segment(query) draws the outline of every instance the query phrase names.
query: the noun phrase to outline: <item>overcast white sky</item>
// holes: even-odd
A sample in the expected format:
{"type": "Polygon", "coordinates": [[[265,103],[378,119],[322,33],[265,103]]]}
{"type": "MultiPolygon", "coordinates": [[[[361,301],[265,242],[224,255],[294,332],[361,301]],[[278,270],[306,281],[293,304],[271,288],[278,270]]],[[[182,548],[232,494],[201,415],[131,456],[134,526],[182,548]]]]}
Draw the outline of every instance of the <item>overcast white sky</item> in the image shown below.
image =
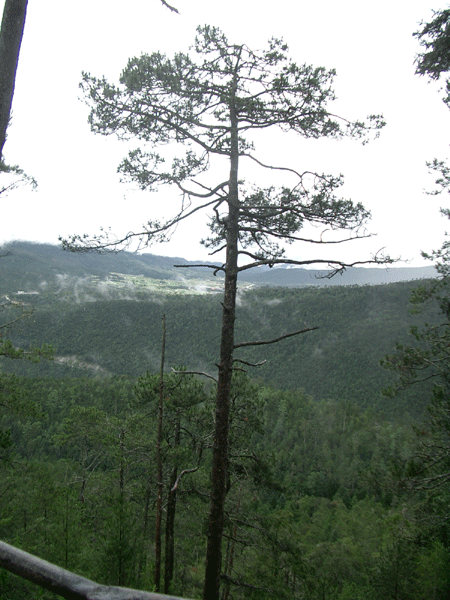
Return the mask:
{"type": "MultiPolygon", "coordinates": [[[[427,197],[422,190],[433,188],[433,178],[427,173],[426,160],[448,157],[450,113],[442,102],[438,85],[414,75],[414,57],[419,48],[412,33],[442,5],[424,0],[381,0],[375,4],[352,0],[311,2],[239,0],[216,2],[209,0],[173,0],[181,14],[171,13],[156,0],[30,0],[21,52],[13,108],[13,120],[4,150],[6,162],[18,164],[38,181],[38,190],[20,189],[1,201],[0,243],[14,239],[56,243],[59,235],[97,233],[101,225],[119,233],[138,228],[158,211],[166,211],[167,193],[149,194],[134,192],[119,182],[116,167],[129,149],[113,138],[96,137],[89,131],[86,106],[80,101],[78,86],[82,69],[116,82],[129,57],[158,50],[170,55],[177,50],[186,51],[194,38],[197,24],[219,25],[231,42],[244,43],[254,48],[264,48],[269,37],[284,37],[294,61],[337,69],[335,86],[338,98],[333,111],[348,118],[362,118],[373,113],[383,113],[388,122],[379,139],[363,147],[357,142],[305,141],[295,136],[280,134],[261,139],[257,147],[261,159],[298,169],[345,174],[344,194],[362,203],[373,213],[370,230],[378,235],[365,242],[351,243],[340,255],[343,259],[364,258],[383,246],[392,255],[412,260],[411,266],[423,266],[419,250],[430,250],[441,245],[447,223],[439,214],[439,206],[447,204],[447,197],[427,197]]],[[[150,248],[150,252],[193,259],[206,258],[206,250],[197,243],[205,232],[201,220],[179,229],[170,244],[150,248]]],[[[293,246],[289,255],[295,257],[311,256],[311,249],[293,246]]]]}

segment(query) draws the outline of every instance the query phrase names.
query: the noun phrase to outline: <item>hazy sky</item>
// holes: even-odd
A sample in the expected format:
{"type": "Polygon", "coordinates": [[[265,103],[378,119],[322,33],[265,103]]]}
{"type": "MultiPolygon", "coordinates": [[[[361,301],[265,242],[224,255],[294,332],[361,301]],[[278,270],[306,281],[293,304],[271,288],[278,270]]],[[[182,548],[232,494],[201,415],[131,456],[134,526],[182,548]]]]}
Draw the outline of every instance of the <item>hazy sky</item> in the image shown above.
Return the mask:
{"type": "MultiPolygon", "coordinates": [[[[414,75],[414,56],[420,49],[412,33],[441,6],[426,0],[381,0],[375,4],[352,0],[325,0],[314,2],[235,0],[214,3],[209,0],[173,0],[181,14],[171,13],[156,0],[30,0],[13,103],[13,119],[4,151],[7,162],[17,164],[38,180],[38,190],[20,189],[2,200],[0,242],[16,239],[56,243],[59,235],[96,233],[102,225],[120,234],[138,228],[156,213],[171,214],[170,196],[164,191],[154,194],[135,192],[120,182],[115,169],[129,148],[114,138],[93,136],[87,123],[87,108],[80,99],[78,86],[82,70],[116,82],[129,57],[158,50],[170,55],[177,50],[186,51],[194,38],[197,24],[219,25],[231,42],[244,43],[253,48],[263,48],[270,37],[284,37],[294,61],[337,69],[335,87],[338,98],[332,111],[351,119],[382,112],[388,122],[379,139],[363,147],[356,141],[306,141],[294,135],[277,134],[259,138],[257,148],[260,158],[303,171],[310,170],[345,175],[344,195],[361,202],[373,213],[370,230],[378,235],[368,241],[352,243],[338,255],[347,260],[364,258],[381,247],[421,267],[420,251],[440,247],[447,223],[439,214],[439,207],[447,202],[447,197],[429,197],[422,191],[433,188],[433,178],[427,173],[426,160],[448,157],[450,113],[442,102],[438,86],[414,75]]],[[[179,229],[170,244],[150,248],[153,253],[196,259],[207,256],[198,241],[205,233],[204,218],[179,229]]],[[[290,247],[291,257],[312,256],[311,249],[300,246],[290,247]]]]}

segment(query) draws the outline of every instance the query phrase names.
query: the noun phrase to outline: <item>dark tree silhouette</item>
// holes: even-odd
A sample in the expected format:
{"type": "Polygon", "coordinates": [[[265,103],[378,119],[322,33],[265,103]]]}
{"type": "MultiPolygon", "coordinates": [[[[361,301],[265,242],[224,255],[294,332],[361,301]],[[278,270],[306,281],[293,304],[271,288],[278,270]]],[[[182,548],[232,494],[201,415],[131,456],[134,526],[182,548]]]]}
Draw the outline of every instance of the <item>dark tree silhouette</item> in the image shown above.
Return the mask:
{"type": "Polygon", "coordinates": [[[3,159],[3,149],[6,138],[6,131],[9,123],[12,103],[14,92],[16,75],[25,22],[28,0],[5,0],[3,15],[0,33],[0,163],[3,159]]]}
{"type": "MultiPolygon", "coordinates": [[[[416,56],[416,73],[420,75],[427,75],[433,80],[439,80],[442,74],[450,72],[450,9],[444,10],[434,11],[433,19],[428,23],[422,23],[422,28],[413,34],[418,40],[425,51],[416,56]]],[[[450,82],[447,78],[446,83],[446,90],[447,94],[443,101],[448,105],[450,101],[450,82]]]]}

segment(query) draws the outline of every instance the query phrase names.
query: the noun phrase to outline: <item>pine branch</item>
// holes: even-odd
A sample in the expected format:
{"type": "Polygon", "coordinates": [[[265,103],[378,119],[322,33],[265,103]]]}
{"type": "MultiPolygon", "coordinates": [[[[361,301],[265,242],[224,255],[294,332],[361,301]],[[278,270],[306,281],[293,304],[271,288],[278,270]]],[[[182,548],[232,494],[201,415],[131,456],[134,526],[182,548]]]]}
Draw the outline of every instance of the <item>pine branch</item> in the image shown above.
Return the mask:
{"type": "Polygon", "coordinates": [[[247,366],[256,367],[261,366],[267,362],[267,360],[266,359],[261,361],[257,363],[253,363],[240,359],[235,358],[234,361],[234,362],[238,362],[247,366]]]}
{"type": "Polygon", "coordinates": [[[195,371],[188,371],[182,370],[184,371],[178,371],[173,368],[172,367],[171,371],[176,374],[185,375],[199,375],[211,379],[216,383],[217,383],[217,379],[207,373],[203,372],[195,371]]]}
{"type": "Polygon", "coordinates": [[[173,6],[169,5],[166,1],[167,0],[161,0],[161,3],[167,8],[171,11],[176,13],[179,14],[179,10],[173,6]]]}

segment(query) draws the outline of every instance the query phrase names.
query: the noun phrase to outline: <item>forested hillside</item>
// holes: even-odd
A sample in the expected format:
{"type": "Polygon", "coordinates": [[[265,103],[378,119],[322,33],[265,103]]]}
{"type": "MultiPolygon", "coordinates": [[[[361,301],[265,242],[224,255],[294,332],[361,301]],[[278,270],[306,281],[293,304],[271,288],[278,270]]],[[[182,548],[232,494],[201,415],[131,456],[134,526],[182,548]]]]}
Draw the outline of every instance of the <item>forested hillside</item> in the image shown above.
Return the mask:
{"type": "MultiPolygon", "coordinates": [[[[129,266],[121,255],[122,271],[110,271],[114,256],[80,257],[79,271],[57,262],[51,248],[48,253],[10,255],[1,264],[7,310],[4,317],[27,315],[7,330],[14,344],[25,348],[53,344],[53,361],[0,360],[0,417],[0,538],[98,582],[152,589],[155,565],[156,449],[160,367],[163,314],[166,322],[166,367],[162,443],[164,495],[163,574],[165,589],[183,597],[199,598],[204,573],[205,525],[207,520],[214,411],[214,382],[201,376],[170,374],[170,366],[214,375],[219,336],[221,299],[216,281],[207,269],[200,277],[180,278],[164,262],[129,266]]],[[[409,314],[409,298],[418,281],[380,285],[315,287],[256,286],[244,281],[238,292],[237,342],[273,339],[299,329],[318,328],[274,344],[238,349],[236,358],[261,365],[235,375],[231,400],[229,488],[227,492],[224,555],[224,593],[237,599],[382,598],[396,585],[399,598],[419,600],[447,589],[449,560],[446,547],[447,525],[426,520],[426,496],[404,497],[393,474],[414,453],[417,443],[411,424],[423,418],[430,396],[416,387],[395,399],[386,399],[381,390],[396,379],[379,362],[400,341],[410,340],[409,327],[435,317],[434,313],[409,314]]],[[[0,599],[57,598],[0,570],[0,599]]],[[[445,516],[445,506],[438,503],[434,510],[445,516]]]]}
{"type": "MultiPolygon", "coordinates": [[[[202,281],[194,270],[182,269],[197,279],[175,279],[174,269],[167,267],[167,258],[152,262],[151,268],[143,261],[132,262],[128,255],[108,256],[72,255],[40,245],[34,257],[31,245],[26,252],[13,252],[1,262],[3,287],[7,281],[9,297],[35,307],[32,316],[17,324],[12,333],[13,342],[21,346],[52,344],[55,350],[55,361],[32,365],[28,363],[10,363],[0,368],[32,376],[115,375],[138,376],[147,370],[156,371],[159,365],[162,315],[167,315],[167,366],[185,364],[190,370],[212,372],[217,361],[221,306],[220,287],[208,271],[202,281]],[[107,272],[113,264],[127,273],[107,272]]],[[[253,378],[283,389],[302,389],[314,397],[355,402],[361,406],[384,410],[389,415],[408,413],[418,416],[423,414],[425,403],[418,392],[407,400],[385,401],[380,392],[393,378],[379,363],[384,355],[393,351],[396,341],[407,341],[410,324],[427,316],[414,317],[408,313],[409,297],[418,282],[404,282],[385,285],[288,288],[242,285],[238,297],[237,342],[273,339],[306,326],[319,328],[273,345],[240,350],[238,356],[249,361],[264,364],[249,371],[253,378]]]]}
{"type": "MultiPolygon", "coordinates": [[[[236,599],[370,598],[376,600],[388,597],[393,586],[398,590],[397,598],[412,600],[438,597],[448,588],[449,559],[446,544],[448,529],[445,521],[428,522],[425,496],[403,497],[392,483],[391,464],[400,463],[414,451],[416,439],[408,421],[396,425],[350,403],[311,398],[300,391],[282,391],[253,384],[242,376],[234,379],[232,398],[229,489],[227,493],[224,556],[224,584],[236,599]]],[[[158,377],[150,375],[137,380],[124,377],[102,378],[27,378],[8,383],[2,378],[2,402],[13,393],[22,401],[0,415],[0,430],[10,433],[1,447],[0,478],[1,511],[0,538],[75,572],[105,584],[152,590],[155,561],[154,544],[158,377]]],[[[173,375],[166,379],[163,437],[164,520],[169,522],[171,490],[177,480],[173,530],[164,532],[163,553],[169,557],[168,590],[185,598],[199,598],[203,576],[214,396],[202,380],[173,375]]],[[[26,598],[57,599],[0,570],[0,597],[15,600],[26,598]]],[[[446,502],[444,497],[434,505],[434,515],[446,515],[446,502]]]]}
{"type": "MultiPolygon", "coordinates": [[[[167,257],[146,253],[121,252],[100,254],[94,253],[74,253],[63,251],[59,246],[24,242],[12,242],[3,246],[0,250],[2,258],[0,265],[0,294],[9,293],[19,290],[27,292],[45,290],[58,291],[64,284],[69,282],[87,285],[91,282],[111,283],[111,274],[118,274],[135,284],[141,279],[152,279],[176,282],[181,290],[185,279],[190,282],[189,288],[192,294],[196,287],[191,280],[206,283],[217,282],[223,279],[222,273],[211,268],[217,263],[200,262],[204,267],[192,267],[200,263],[187,261],[183,258],[167,257]]],[[[241,282],[254,284],[289,287],[380,284],[416,280],[434,277],[436,273],[434,267],[417,268],[397,265],[387,268],[353,268],[332,279],[325,277],[329,271],[293,267],[289,268],[281,266],[277,268],[262,267],[242,272],[239,277],[241,282]]]]}

